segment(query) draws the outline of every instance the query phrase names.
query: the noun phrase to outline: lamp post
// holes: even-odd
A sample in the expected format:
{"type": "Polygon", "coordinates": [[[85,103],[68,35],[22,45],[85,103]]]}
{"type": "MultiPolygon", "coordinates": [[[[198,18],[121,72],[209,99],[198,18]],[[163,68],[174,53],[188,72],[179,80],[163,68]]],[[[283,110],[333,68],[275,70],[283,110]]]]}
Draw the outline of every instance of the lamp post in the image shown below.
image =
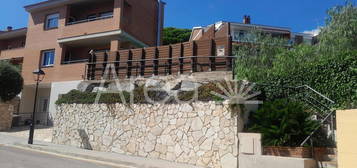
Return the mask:
{"type": "Polygon", "coordinates": [[[30,124],[30,130],[29,135],[28,144],[33,144],[34,131],[35,127],[35,117],[36,109],[37,99],[39,83],[44,79],[45,73],[45,72],[40,69],[38,69],[33,72],[34,79],[36,82],[35,96],[34,103],[32,118],[32,120],[30,124]]]}

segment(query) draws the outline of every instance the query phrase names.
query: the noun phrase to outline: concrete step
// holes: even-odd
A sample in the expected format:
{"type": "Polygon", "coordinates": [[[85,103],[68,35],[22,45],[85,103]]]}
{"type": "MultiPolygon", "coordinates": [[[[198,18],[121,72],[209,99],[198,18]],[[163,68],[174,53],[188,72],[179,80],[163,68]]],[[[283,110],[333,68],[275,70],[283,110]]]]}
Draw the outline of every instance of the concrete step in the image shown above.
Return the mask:
{"type": "Polygon", "coordinates": [[[324,162],[319,162],[319,168],[337,168],[338,166],[337,167],[337,162],[333,161],[328,161],[324,162]]]}

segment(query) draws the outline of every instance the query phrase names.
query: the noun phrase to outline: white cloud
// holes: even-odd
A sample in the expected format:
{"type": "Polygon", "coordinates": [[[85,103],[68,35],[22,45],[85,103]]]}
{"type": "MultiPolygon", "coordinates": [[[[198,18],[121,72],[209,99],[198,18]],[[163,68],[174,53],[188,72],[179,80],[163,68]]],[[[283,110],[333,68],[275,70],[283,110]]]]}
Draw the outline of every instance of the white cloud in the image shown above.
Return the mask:
{"type": "Polygon", "coordinates": [[[315,36],[318,35],[321,31],[321,27],[318,27],[318,28],[311,30],[307,30],[302,33],[311,34],[315,36]]]}

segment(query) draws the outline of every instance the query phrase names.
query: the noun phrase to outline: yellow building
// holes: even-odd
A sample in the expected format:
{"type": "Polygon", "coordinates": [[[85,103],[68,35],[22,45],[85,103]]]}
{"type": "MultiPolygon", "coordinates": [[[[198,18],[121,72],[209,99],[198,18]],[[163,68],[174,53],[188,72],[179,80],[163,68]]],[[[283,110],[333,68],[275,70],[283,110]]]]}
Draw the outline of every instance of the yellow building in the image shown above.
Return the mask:
{"type": "Polygon", "coordinates": [[[357,168],[357,109],[353,109],[355,110],[345,110],[337,111],[337,137],[338,157],[338,164],[339,168],[357,168]]]}

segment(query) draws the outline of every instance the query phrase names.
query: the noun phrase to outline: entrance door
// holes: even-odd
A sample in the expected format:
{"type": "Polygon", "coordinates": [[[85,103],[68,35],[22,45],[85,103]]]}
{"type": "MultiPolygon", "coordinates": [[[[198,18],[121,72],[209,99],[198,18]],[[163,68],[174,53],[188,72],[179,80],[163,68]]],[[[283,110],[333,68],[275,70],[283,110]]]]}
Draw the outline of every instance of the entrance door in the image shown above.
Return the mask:
{"type": "Polygon", "coordinates": [[[42,97],[44,98],[40,98],[39,102],[38,111],[36,122],[40,124],[47,125],[48,118],[49,112],[49,98],[42,97]]]}

